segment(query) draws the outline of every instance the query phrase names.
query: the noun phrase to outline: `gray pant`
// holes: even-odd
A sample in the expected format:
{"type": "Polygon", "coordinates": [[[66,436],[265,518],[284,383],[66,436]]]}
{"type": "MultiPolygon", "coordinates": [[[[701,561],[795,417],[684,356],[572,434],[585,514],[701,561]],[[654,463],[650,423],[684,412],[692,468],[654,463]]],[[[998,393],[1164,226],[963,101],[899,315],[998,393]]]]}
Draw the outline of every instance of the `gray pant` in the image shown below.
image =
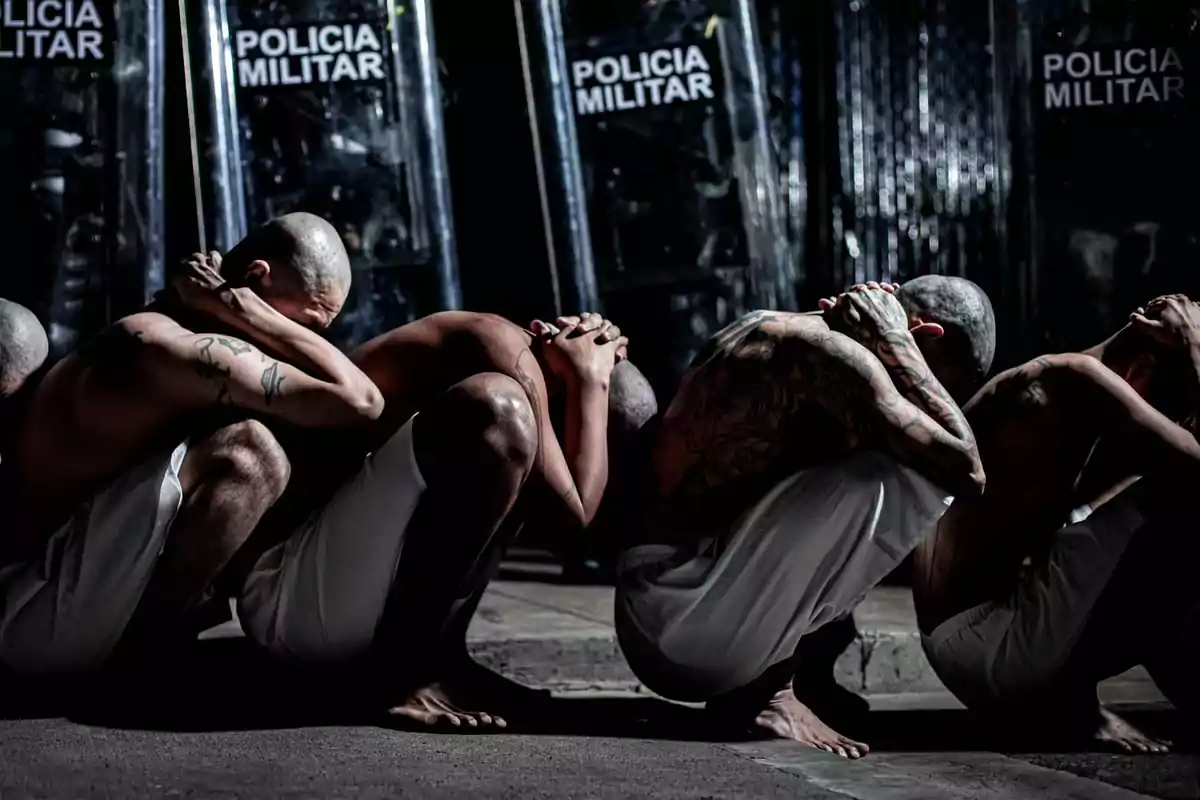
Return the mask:
{"type": "Polygon", "coordinates": [[[1054,536],[1047,554],[1028,569],[1010,594],[959,613],[941,624],[922,641],[928,658],[945,685],[970,708],[998,708],[1091,699],[1097,683],[1142,663],[1178,707],[1196,708],[1195,690],[1176,671],[1200,651],[1200,585],[1196,573],[1199,550],[1197,518],[1181,494],[1152,486],[1142,480],[1081,522],[1062,527],[1054,536]]]}

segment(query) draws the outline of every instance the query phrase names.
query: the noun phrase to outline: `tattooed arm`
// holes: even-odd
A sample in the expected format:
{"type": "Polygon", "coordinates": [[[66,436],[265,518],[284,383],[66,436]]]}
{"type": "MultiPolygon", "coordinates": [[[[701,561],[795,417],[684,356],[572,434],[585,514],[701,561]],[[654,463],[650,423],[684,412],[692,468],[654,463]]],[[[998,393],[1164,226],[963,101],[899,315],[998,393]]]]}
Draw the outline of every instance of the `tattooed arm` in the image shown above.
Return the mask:
{"type": "MultiPolygon", "coordinates": [[[[354,380],[320,380],[289,364],[277,360],[245,341],[231,336],[193,333],[168,320],[139,330],[135,317],[124,322],[140,341],[138,369],[144,379],[163,401],[181,409],[200,409],[214,405],[226,405],[269,416],[301,427],[318,428],[337,428],[363,425],[378,418],[383,408],[382,398],[368,379],[369,389],[354,380]]],[[[316,335],[295,326],[318,340],[316,335]]]]}
{"type": "Polygon", "coordinates": [[[912,334],[907,331],[897,330],[882,334],[874,343],[872,350],[902,395],[926,414],[964,446],[974,458],[976,471],[981,478],[983,473],[979,463],[974,436],[963,411],[933,374],[918,347],[912,334]]]}
{"type": "Polygon", "coordinates": [[[287,363],[295,366],[312,376],[341,386],[358,395],[364,405],[383,402],[374,384],[348,357],[319,335],[281,314],[249,288],[222,286],[210,294],[210,311],[218,320],[244,335],[250,343],[260,346],[287,363]]]}
{"type": "MultiPolygon", "coordinates": [[[[875,344],[875,352],[844,335],[830,331],[818,337],[817,345],[832,359],[832,369],[825,379],[839,382],[851,400],[850,407],[828,408],[831,413],[843,415],[850,412],[853,422],[880,436],[902,460],[957,497],[978,496],[983,490],[984,474],[974,437],[963,413],[933,375],[911,335],[905,331],[887,332],[875,344]]],[[[832,393],[814,399],[837,405],[845,399],[832,393]]]]}

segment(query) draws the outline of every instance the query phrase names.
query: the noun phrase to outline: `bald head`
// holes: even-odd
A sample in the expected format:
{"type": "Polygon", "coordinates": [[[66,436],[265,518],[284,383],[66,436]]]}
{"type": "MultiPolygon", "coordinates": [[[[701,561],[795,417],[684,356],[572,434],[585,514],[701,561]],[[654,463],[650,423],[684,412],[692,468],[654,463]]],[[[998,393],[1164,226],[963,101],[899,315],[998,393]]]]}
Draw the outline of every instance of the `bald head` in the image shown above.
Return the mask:
{"type": "Polygon", "coordinates": [[[904,283],[895,295],[912,319],[940,324],[946,333],[938,339],[921,338],[920,347],[938,378],[958,400],[965,401],[984,381],[991,368],[996,348],[996,330],[994,312],[988,297],[978,285],[963,278],[938,275],[925,275],[904,283]]]}
{"type": "Polygon", "coordinates": [[[46,333],[35,315],[21,305],[0,298],[0,398],[8,397],[16,393],[30,376],[40,368],[47,358],[49,349],[46,333]]]}
{"type": "Polygon", "coordinates": [[[231,281],[245,282],[280,312],[302,323],[325,327],[342,308],[349,290],[351,279],[349,259],[341,239],[332,225],[320,217],[303,211],[278,217],[254,230],[226,255],[221,266],[222,274],[231,281]]]}

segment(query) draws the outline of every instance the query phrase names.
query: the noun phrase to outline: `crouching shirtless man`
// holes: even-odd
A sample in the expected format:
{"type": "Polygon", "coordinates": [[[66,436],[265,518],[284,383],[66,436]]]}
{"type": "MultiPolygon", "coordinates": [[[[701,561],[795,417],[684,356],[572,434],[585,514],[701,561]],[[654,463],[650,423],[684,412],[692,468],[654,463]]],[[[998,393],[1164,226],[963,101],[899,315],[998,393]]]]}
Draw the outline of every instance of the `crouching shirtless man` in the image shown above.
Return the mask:
{"type": "Polygon", "coordinates": [[[719,333],[696,359],[664,417],[651,458],[658,497],[637,545],[624,552],[618,566],[616,621],[622,650],[638,678],[655,692],[677,700],[702,702],[735,732],[750,730],[799,741],[849,758],[865,754],[868,748],[833,731],[794,695],[792,684],[801,638],[849,612],[930,531],[947,506],[946,495],[975,496],[982,490],[984,477],[971,431],[954,398],[966,398],[982,383],[994,351],[994,323],[989,301],[977,286],[961,279],[928,275],[901,286],[868,284],[822,304],[823,313],[757,312],[719,333]]]}
{"type": "Polygon", "coordinates": [[[503,549],[524,523],[552,528],[557,536],[579,536],[593,523],[609,482],[609,442],[634,433],[657,411],[649,384],[625,359],[626,340],[617,327],[595,313],[532,324],[530,332],[497,316],[443,311],[399,328],[362,345],[351,356],[387,400],[385,415],[362,436],[325,443],[311,437],[289,449],[295,468],[292,488],[246,552],[253,557],[239,602],[239,616],[247,635],[280,657],[309,665],[339,663],[369,667],[371,698],[397,722],[492,728],[508,724],[497,712],[518,707],[517,688],[472,663],[466,652],[465,631],[503,549]],[[552,424],[552,404],[560,402],[563,422],[561,443],[552,424]],[[609,427],[610,406],[619,424],[609,427]]]}
{"type": "Polygon", "coordinates": [[[1179,672],[1194,663],[1182,653],[1200,648],[1200,593],[1196,589],[1197,526],[1192,493],[1200,486],[1200,444],[1177,422],[1196,415],[1200,393],[1200,309],[1183,295],[1155,299],[1112,338],[1085,352],[1049,355],[998,375],[965,407],[989,476],[984,495],[957,500],[918,552],[914,591],[926,655],[945,684],[969,707],[1010,716],[1025,731],[1091,736],[1131,751],[1160,751],[1166,746],[1143,735],[1097,703],[1096,683],[1142,663],[1178,707],[1196,709],[1193,680],[1179,672]]]}
{"type": "Polygon", "coordinates": [[[253,233],[230,254],[220,275],[194,260],[170,297],[122,320],[52,368],[35,388],[18,430],[11,460],[4,454],[12,489],[0,546],[0,662],[19,672],[74,672],[97,668],[109,659],[119,642],[155,645],[203,600],[213,581],[285,485],[289,468],[275,440],[253,416],[309,427],[352,428],[366,425],[381,415],[382,399],[371,381],[313,330],[327,325],[340,308],[348,288],[349,266],[343,246],[330,225],[312,215],[289,215],[253,233]]]}

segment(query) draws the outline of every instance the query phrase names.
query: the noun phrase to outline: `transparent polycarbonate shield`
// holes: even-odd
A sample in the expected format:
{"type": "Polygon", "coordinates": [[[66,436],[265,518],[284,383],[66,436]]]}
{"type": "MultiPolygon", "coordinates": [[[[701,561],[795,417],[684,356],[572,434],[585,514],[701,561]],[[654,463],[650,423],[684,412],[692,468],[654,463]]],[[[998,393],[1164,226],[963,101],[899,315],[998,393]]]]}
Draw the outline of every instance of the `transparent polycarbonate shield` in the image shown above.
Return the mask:
{"type": "Polygon", "coordinates": [[[286,0],[262,3],[253,0],[207,1],[204,6],[199,50],[206,54],[207,122],[204,136],[214,173],[207,192],[216,247],[226,250],[255,225],[290,211],[307,211],[329,218],[345,241],[355,275],[350,298],[330,335],[346,347],[425,314],[460,305],[442,130],[441,103],[428,4],[362,0],[286,0]]]}
{"type": "Polygon", "coordinates": [[[1161,3],[1144,0],[995,0],[992,4],[1001,101],[1009,134],[1011,183],[1007,202],[1013,268],[1020,283],[1023,315],[1009,322],[1027,333],[1029,352],[1085,348],[1102,340],[1122,326],[1133,309],[1159,293],[1198,290],[1195,203],[1186,189],[1196,171],[1185,99],[1193,3],[1161,3]]]}
{"type": "Polygon", "coordinates": [[[157,0],[111,3],[78,0],[73,3],[12,2],[0,6],[0,128],[0,234],[6,246],[5,264],[0,273],[0,295],[31,307],[48,327],[54,356],[61,356],[116,315],[138,308],[163,283],[162,220],[162,7],[157,0]]]}
{"type": "Polygon", "coordinates": [[[524,0],[518,7],[545,192],[564,309],[602,307],[644,342],[640,352],[657,385],[667,387],[707,337],[751,307],[789,308],[794,305],[796,270],[783,229],[777,172],[768,130],[766,96],[753,6],[751,2],[708,0],[593,2],[586,0],[524,0]],[[653,317],[659,320],[653,337],[637,326],[653,317]]]}
{"type": "Polygon", "coordinates": [[[574,217],[563,229],[575,232],[568,256],[573,263],[571,274],[584,298],[635,285],[660,285],[727,273],[746,283],[753,302],[772,306],[787,305],[793,276],[783,255],[779,199],[766,120],[766,100],[751,4],[698,1],[593,3],[582,0],[542,0],[524,7],[526,39],[541,48],[534,61],[540,117],[550,123],[542,133],[546,150],[555,155],[553,167],[561,200],[550,205],[574,217]]]}

